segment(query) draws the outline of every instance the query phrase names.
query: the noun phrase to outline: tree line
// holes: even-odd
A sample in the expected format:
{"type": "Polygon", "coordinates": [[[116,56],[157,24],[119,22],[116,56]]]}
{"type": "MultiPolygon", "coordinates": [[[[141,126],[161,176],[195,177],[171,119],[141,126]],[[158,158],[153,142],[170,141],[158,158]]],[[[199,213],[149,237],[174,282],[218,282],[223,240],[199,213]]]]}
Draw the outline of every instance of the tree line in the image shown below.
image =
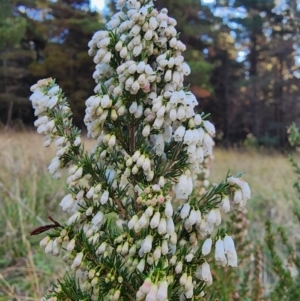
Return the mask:
{"type": "MultiPolygon", "coordinates": [[[[280,6],[276,0],[217,0],[213,3],[209,4],[199,0],[157,0],[158,8],[169,7],[169,15],[176,17],[180,39],[188,46],[185,56],[192,69],[192,73],[186,82],[197,97],[202,111],[211,112],[211,118],[216,125],[218,132],[217,140],[227,146],[237,143],[246,143],[281,147],[286,145],[286,128],[293,122],[300,121],[300,94],[299,89],[300,69],[299,26],[300,8],[296,0],[281,1],[280,6]]],[[[67,95],[74,113],[74,122],[82,127],[86,99],[93,94],[94,83],[92,76],[94,65],[92,58],[88,56],[87,45],[94,32],[104,27],[108,15],[115,11],[114,1],[107,1],[107,8],[100,14],[90,10],[89,0],[58,0],[54,1],[40,0],[0,0],[0,123],[7,128],[33,124],[34,117],[28,98],[30,94],[29,88],[37,79],[52,76],[56,79],[67,95]]]]}

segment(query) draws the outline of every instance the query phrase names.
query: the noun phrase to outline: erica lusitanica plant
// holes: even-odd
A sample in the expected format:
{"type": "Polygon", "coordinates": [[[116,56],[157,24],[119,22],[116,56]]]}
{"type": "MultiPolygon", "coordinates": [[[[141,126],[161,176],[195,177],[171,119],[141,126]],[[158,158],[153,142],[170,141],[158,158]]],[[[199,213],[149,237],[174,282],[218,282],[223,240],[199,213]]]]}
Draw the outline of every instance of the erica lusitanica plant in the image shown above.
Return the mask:
{"type": "MultiPolygon", "coordinates": [[[[87,127],[88,137],[96,141],[91,153],[84,150],[79,130],[72,123],[70,107],[62,91],[53,79],[43,79],[30,88],[33,93],[30,98],[38,118],[35,123],[38,133],[45,135],[45,146],[55,143],[58,151],[48,168],[54,178],[59,178],[63,168],[68,170],[67,181],[69,192],[60,202],[62,209],[70,214],[69,220],[62,224],[55,221],[46,237],[39,243],[46,253],[57,256],[62,253],[65,261],[70,268],[65,277],[57,282],[42,300],[125,300],[168,301],[183,300],[205,300],[205,286],[213,283],[209,261],[215,260],[224,266],[237,267],[238,261],[234,243],[230,235],[221,226],[221,212],[228,212],[231,208],[243,206],[250,197],[249,185],[240,178],[227,176],[223,182],[200,194],[201,187],[195,187],[198,175],[202,172],[205,158],[212,156],[214,127],[204,114],[196,113],[197,98],[184,86],[184,76],[190,75],[190,67],[184,60],[183,53],[186,49],[176,29],[176,20],[170,17],[166,8],[158,11],[151,0],[117,0],[118,11],[106,25],[106,29],[96,32],[89,43],[89,54],[95,58],[96,70],[92,76],[96,80],[95,94],[86,100],[86,112],[84,120],[87,127]],[[214,260],[209,256],[214,249],[214,260]]],[[[34,234],[47,230],[47,227],[36,230],[34,234]]]]}

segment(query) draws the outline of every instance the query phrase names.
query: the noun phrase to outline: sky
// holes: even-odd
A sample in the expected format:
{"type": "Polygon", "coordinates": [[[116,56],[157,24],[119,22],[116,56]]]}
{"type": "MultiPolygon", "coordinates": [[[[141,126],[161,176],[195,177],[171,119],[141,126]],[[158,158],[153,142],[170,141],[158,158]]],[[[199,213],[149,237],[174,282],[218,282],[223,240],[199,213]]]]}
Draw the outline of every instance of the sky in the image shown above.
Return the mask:
{"type": "Polygon", "coordinates": [[[105,6],[105,0],[91,0],[91,8],[93,9],[102,10],[105,6]]]}
{"type": "MultiPolygon", "coordinates": [[[[91,0],[91,8],[93,9],[102,10],[105,6],[105,0],[91,0]]],[[[204,3],[209,4],[211,3],[214,3],[215,0],[201,0],[203,4],[204,3]]]]}

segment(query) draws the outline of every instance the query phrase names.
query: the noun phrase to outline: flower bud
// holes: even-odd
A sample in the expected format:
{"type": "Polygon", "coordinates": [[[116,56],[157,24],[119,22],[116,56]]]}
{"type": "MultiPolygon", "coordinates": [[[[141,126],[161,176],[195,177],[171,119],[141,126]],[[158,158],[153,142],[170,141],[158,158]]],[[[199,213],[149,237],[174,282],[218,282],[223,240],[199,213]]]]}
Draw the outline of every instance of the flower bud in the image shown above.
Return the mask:
{"type": "Polygon", "coordinates": [[[161,252],[162,254],[161,249],[161,247],[159,246],[158,245],[153,253],[153,256],[155,260],[159,260],[161,257],[161,252]]]}
{"type": "Polygon", "coordinates": [[[74,260],[72,265],[75,267],[75,268],[80,266],[83,258],[83,252],[79,252],[81,253],[78,253],[74,260]]]}
{"type": "Polygon", "coordinates": [[[145,238],[145,239],[142,246],[144,253],[148,253],[150,252],[152,248],[153,236],[149,235],[145,238]]]}
{"type": "Polygon", "coordinates": [[[135,243],[133,246],[132,244],[132,246],[129,250],[129,254],[130,256],[134,256],[136,254],[136,250],[137,248],[135,243]]]}
{"type": "Polygon", "coordinates": [[[153,229],[157,227],[159,225],[160,221],[160,212],[156,212],[152,218],[150,224],[151,229],[153,229]]]}
{"type": "Polygon", "coordinates": [[[162,235],[166,233],[167,233],[167,223],[165,218],[163,218],[165,217],[161,218],[158,226],[158,233],[162,235]]]}
{"type": "Polygon", "coordinates": [[[67,251],[72,252],[74,250],[75,244],[75,242],[76,244],[75,239],[73,239],[68,243],[67,247],[67,251]]]}
{"type": "Polygon", "coordinates": [[[159,283],[159,288],[157,292],[156,299],[158,301],[163,301],[167,300],[168,296],[168,284],[166,280],[159,283]]]}
{"type": "Polygon", "coordinates": [[[168,254],[169,248],[168,249],[168,244],[166,240],[164,240],[162,244],[161,251],[162,249],[162,254],[164,255],[168,254]]]}
{"type": "Polygon", "coordinates": [[[183,273],[181,277],[180,278],[179,283],[180,281],[180,285],[185,286],[187,279],[188,276],[187,273],[183,273]]]}
{"type": "Polygon", "coordinates": [[[183,219],[187,218],[188,214],[189,216],[190,209],[190,205],[187,203],[185,203],[182,208],[180,214],[181,218],[183,219]]]}
{"type": "Polygon", "coordinates": [[[135,224],[138,222],[138,216],[136,215],[134,215],[128,223],[128,227],[129,229],[133,229],[135,224]]]}
{"type": "Polygon", "coordinates": [[[48,243],[51,239],[49,236],[47,236],[43,238],[40,242],[40,247],[44,249],[47,245],[48,243]]]}
{"type": "Polygon", "coordinates": [[[142,134],[144,137],[148,137],[150,134],[150,132],[151,128],[149,124],[147,124],[144,128],[142,132],[142,134]]]}
{"type": "Polygon", "coordinates": [[[176,266],[175,271],[176,274],[181,274],[183,266],[182,262],[180,261],[179,261],[176,266]]]}
{"type": "Polygon", "coordinates": [[[206,239],[202,246],[202,255],[204,256],[208,255],[211,251],[212,244],[212,240],[213,239],[210,238],[206,239]]]}
{"type": "Polygon", "coordinates": [[[140,287],[140,291],[145,294],[147,294],[150,290],[152,283],[151,279],[150,278],[146,278],[143,283],[144,284],[140,287]]]}
{"type": "Polygon", "coordinates": [[[143,260],[142,258],[136,268],[138,271],[142,273],[144,271],[145,267],[145,260],[143,257],[143,260]]]}

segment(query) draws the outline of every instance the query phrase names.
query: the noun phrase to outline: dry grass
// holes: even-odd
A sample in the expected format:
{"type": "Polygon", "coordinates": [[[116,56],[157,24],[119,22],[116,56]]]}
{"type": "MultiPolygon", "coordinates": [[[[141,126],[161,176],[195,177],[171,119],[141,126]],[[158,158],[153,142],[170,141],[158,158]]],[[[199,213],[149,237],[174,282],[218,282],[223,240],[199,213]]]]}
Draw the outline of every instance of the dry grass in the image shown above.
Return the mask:
{"type": "MultiPolygon", "coordinates": [[[[62,263],[60,259],[44,255],[39,248],[38,244],[41,237],[30,237],[29,232],[35,227],[46,222],[48,214],[52,216],[59,221],[65,221],[64,217],[58,208],[58,204],[65,192],[66,188],[64,181],[54,181],[47,172],[47,166],[51,160],[54,153],[54,148],[44,149],[43,144],[43,138],[31,132],[19,134],[13,133],[0,134],[0,158],[1,162],[0,179],[0,301],[16,301],[39,300],[43,294],[62,272],[62,263]]],[[[248,203],[249,212],[252,220],[256,222],[254,228],[260,229],[264,220],[270,218],[286,225],[291,225],[291,209],[296,199],[296,194],[292,187],[295,177],[287,158],[279,154],[269,155],[252,152],[242,153],[231,151],[216,150],[211,177],[213,181],[217,182],[223,179],[230,167],[232,175],[241,171],[245,172],[244,179],[250,183],[253,191],[253,199],[248,203]]],[[[92,142],[88,141],[87,149],[91,147],[92,142]]]]}
{"type": "Polygon", "coordinates": [[[298,199],[296,192],[293,185],[297,178],[293,171],[287,156],[277,153],[267,154],[266,152],[250,151],[249,152],[227,151],[217,149],[215,152],[215,159],[213,163],[211,176],[212,180],[217,182],[223,179],[229,168],[231,174],[235,175],[241,172],[244,172],[243,178],[250,184],[252,191],[252,199],[247,203],[248,210],[251,220],[256,221],[263,221],[270,219],[282,225],[292,226],[293,220],[291,216],[295,203],[298,199]]]}

